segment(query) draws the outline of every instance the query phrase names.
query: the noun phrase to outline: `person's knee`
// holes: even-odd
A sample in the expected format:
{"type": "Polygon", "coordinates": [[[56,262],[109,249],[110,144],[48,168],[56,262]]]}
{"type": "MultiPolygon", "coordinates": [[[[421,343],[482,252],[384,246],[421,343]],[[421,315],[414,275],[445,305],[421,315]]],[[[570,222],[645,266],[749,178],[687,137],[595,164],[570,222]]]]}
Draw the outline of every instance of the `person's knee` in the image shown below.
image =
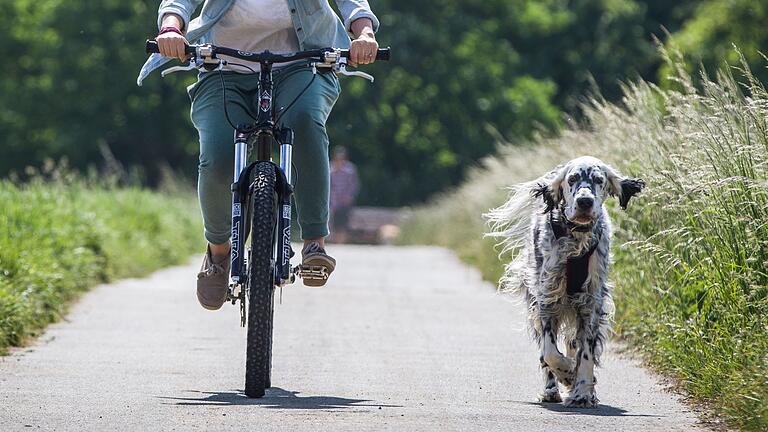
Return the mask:
{"type": "Polygon", "coordinates": [[[321,136],[325,135],[325,120],[322,115],[315,109],[308,107],[297,106],[292,108],[290,113],[284,121],[285,126],[290,127],[296,135],[311,136],[321,136]]]}
{"type": "Polygon", "coordinates": [[[210,176],[216,178],[227,178],[230,176],[233,165],[233,156],[230,151],[226,151],[227,144],[220,143],[209,150],[201,150],[198,167],[201,176],[210,176]]]}

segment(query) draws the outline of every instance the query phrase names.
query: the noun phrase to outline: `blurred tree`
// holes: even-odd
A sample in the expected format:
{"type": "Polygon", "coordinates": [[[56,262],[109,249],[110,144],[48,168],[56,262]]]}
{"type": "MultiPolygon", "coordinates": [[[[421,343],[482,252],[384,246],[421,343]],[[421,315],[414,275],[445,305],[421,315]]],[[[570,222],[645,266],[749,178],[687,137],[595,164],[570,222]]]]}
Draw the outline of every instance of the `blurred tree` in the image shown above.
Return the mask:
{"type": "Polygon", "coordinates": [[[142,89],[135,85],[136,74],[144,60],[143,41],[155,32],[156,1],[103,0],[96,2],[62,2],[54,0],[7,0],[0,3],[0,13],[6,22],[0,27],[1,55],[9,61],[0,77],[0,141],[2,148],[0,175],[12,170],[22,171],[27,164],[38,165],[45,158],[67,157],[73,166],[82,168],[102,161],[102,149],[107,148],[126,166],[141,167],[152,178],[156,178],[158,167],[179,162],[194,168],[196,146],[188,115],[188,100],[179,79],[194,80],[191,76],[148,80],[142,89]]]}
{"type": "MultiPolygon", "coordinates": [[[[731,64],[739,64],[739,55],[734,49],[734,45],[740,49],[757,77],[764,83],[768,83],[768,71],[765,59],[762,54],[768,52],[768,5],[767,1],[747,0],[732,0],[726,1],[708,0],[703,2],[695,9],[693,18],[687,21],[681,30],[673,35],[673,41],[689,59],[692,67],[703,64],[710,73],[723,66],[726,61],[731,64]]],[[[666,71],[662,71],[663,78],[666,71]]]]}
{"type": "MultiPolygon", "coordinates": [[[[578,99],[595,85],[608,100],[619,97],[619,81],[639,75],[650,80],[658,75],[659,61],[651,37],[666,26],[688,50],[709,63],[728,52],[731,41],[742,45],[750,59],[758,59],[755,48],[766,43],[767,31],[759,24],[766,16],[766,6],[758,1],[568,0],[378,0],[372,3],[382,22],[379,42],[393,47],[393,61],[366,68],[378,77],[374,86],[360,80],[343,79],[344,93],[329,122],[332,143],[346,144],[359,167],[363,185],[361,204],[398,205],[420,202],[436,192],[461,182],[466,169],[494,150],[499,139],[519,143],[537,133],[553,133],[560,127],[564,112],[575,116],[578,99]]],[[[66,157],[78,169],[102,162],[102,149],[108,148],[124,165],[141,167],[149,184],[155,183],[166,166],[193,178],[196,173],[197,139],[188,117],[189,101],[183,88],[194,80],[192,74],[172,76],[161,80],[158,73],[148,78],[142,88],[135,87],[135,76],[144,60],[143,41],[155,33],[155,17],[158,0],[104,0],[97,2],[64,2],[57,0],[6,0],[1,2],[0,53],[8,61],[0,77],[0,175],[41,163],[44,158],[66,157]]]]}
{"type": "Polygon", "coordinates": [[[653,79],[659,64],[651,33],[661,34],[661,24],[673,31],[680,26],[693,0],[675,2],[618,0],[426,0],[415,2],[383,0],[374,3],[382,22],[380,41],[393,47],[393,62],[372,67],[379,80],[372,88],[364,83],[345,81],[346,91],[331,119],[332,142],[344,143],[361,166],[362,202],[388,205],[413,202],[461,181],[466,168],[494,150],[499,138],[518,143],[541,131],[545,133],[556,130],[561,122],[561,109],[574,114],[580,97],[595,84],[609,100],[620,96],[619,80],[639,75],[653,79]]]}

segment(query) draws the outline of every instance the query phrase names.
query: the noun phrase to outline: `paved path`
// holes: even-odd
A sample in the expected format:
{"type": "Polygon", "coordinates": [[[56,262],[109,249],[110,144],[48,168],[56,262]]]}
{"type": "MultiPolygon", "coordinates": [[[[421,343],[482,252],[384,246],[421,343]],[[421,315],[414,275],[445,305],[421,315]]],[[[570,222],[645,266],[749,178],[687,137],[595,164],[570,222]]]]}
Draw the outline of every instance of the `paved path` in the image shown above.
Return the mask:
{"type": "Polygon", "coordinates": [[[52,326],[36,345],[0,359],[0,431],[33,430],[109,430],[154,431],[162,430],[349,431],[383,430],[406,431],[494,430],[513,431],[672,431],[697,429],[695,416],[633,362],[609,353],[598,375],[599,410],[572,410],[534,402],[539,386],[536,353],[523,328],[521,307],[495,294],[493,288],[446,250],[435,248],[336,246],[332,250],[341,264],[328,286],[318,291],[295,286],[285,289],[276,310],[273,385],[264,399],[254,400],[242,396],[245,334],[234,306],[215,312],[203,311],[196,303],[193,285],[197,264],[160,271],[147,279],[125,281],[97,288],[75,306],[66,321],[52,326]]]}

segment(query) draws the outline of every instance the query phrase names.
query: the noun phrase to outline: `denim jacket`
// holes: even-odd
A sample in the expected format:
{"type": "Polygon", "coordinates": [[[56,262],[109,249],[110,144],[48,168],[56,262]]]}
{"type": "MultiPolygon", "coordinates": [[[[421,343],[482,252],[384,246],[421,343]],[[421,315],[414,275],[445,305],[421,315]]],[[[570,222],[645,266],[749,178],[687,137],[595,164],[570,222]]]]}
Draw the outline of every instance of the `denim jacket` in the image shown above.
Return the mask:
{"type": "MultiPolygon", "coordinates": [[[[343,23],[334,12],[327,0],[287,0],[288,5],[301,50],[329,47],[348,48],[350,44],[349,30],[352,22],[360,18],[369,17],[374,25],[374,30],[378,29],[379,21],[372,12],[367,0],[335,0],[343,18],[343,23]]],[[[237,0],[205,0],[200,14],[192,20],[191,15],[204,0],[162,0],[158,12],[158,29],[161,24],[163,16],[168,13],[173,13],[182,17],[187,40],[191,43],[203,43],[210,42],[212,28],[237,0]]],[[[138,86],[153,71],[171,60],[158,54],[152,54],[144,64],[137,79],[138,86]]]]}

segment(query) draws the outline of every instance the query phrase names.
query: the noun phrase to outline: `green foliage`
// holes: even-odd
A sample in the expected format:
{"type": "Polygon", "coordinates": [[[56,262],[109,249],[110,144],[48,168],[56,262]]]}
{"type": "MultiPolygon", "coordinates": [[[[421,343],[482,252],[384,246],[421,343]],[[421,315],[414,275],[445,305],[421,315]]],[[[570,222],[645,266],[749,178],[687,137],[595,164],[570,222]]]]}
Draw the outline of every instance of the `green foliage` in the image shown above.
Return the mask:
{"type": "Polygon", "coordinates": [[[0,336],[0,352],[11,346],[17,346],[52,322],[62,317],[70,302],[94,284],[122,277],[142,275],[157,268],[182,262],[193,252],[202,249],[198,211],[191,194],[173,194],[154,193],[134,188],[116,188],[81,180],[59,181],[36,181],[21,187],[7,181],[0,182],[0,202],[4,203],[0,216],[0,336]]]}
{"type": "Polygon", "coordinates": [[[515,143],[527,140],[539,132],[550,133],[560,128],[563,109],[575,110],[578,99],[585,90],[597,84],[609,100],[619,97],[619,80],[630,75],[654,76],[658,63],[650,33],[660,33],[659,21],[674,29],[679,25],[678,11],[690,2],[684,1],[675,6],[659,6],[652,2],[625,0],[536,1],[532,0],[476,0],[460,1],[428,0],[414,3],[390,0],[376,2],[374,6],[382,21],[379,38],[382,43],[393,47],[393,61],[370,68],[379,79],[374,86],[345,80],[346,89],[331,120],[331,142],[350,146],[352,159],[360,163],[364,202],[389,205],[417,202],[463,179],[467,168],[494,151],[499,139],[515,143]]]}
{"type": "Polygon", "coordinates": [[[0,14],[5,22],[0,28],[1,54],[9,60],[0,78],[0,137],[3,156],[0,160],[0,176],[29,165],[38,166],[46,159],[66,156],[73,166],[80,169],[102,161],[102,151],[107,146],[124,165],[142,167],[155,179],[161,167],[169,164],[176,169],[187,167],[186,172],[194,172],[197,147],[188,117],[188,99],[183,90],[181,79],[190,80],[191,76],[148,80],[143,88],[136,87],[135,79],[144,60],[143,41],[154,34],[157,2],[149,0],[139,1],[106,0],[95,2],[78,2],[13,0],[0,2],[0,14]]]}
{"type": "Polygon", "coordinates": [[[616,284],[617,330],[657,368],[673,374],[694,397],[710,402],[709,406],[731,424],[744,430],[761,431],[768,429],[768,324],[768,189],[768,93],[743,64],[744,74],[737,79],[723,72],[715,82],[704,78],[698,91],[682,64],[672,64],[668,70],[675,71],[674,81],[681,90],[661,90],[645,82],[626,86],[623,108],[603,101],[592,101],[583,108],[588,121],[583,127],[566,130],[560,137],[538,141],[536,148],[504,148],[500,156],[486,159],[483,168],[475,170],[466,184],[417,211],[404,230],[400,241],[436,243],[455,248],[462,257],[479,264],[487,277],[497,280],[502,265],[482,233],[487,230],[479,214],[504,202],[503,186],[535,178],[561,162],[581,154],[595,154],[630,175],[646,179],[649,187],[622,213],[612,201],[609,205],[615,228],[614,254],[616,260],[611,275],[616,284]]]}
{"type": "MultiPolygon", "coordinates": [[[[657,63],[649,34],[659,32],[661,23],[674,31],[688,15],[693,0],[674,2],[627,0],[515,0],[421,1],[383,0],[372,3],[383,23],[379,38],[382,44],[393,46],[393,62],[369,68],[379,78],[374,86],[357,80],[344,80],[345,91],[328,125],[332,143],[347,145],[360,168],[363,184],[361,203],[391,205],[417,202],[463,179],[467,167],[493,151],[499,138],[520,143],[540,131],[550,133],[560,128],[563,110],[574,111],[581,94],[596,82],[609,100],[619,97],[618,81],[630,75],[655,76],[657,63]]],[[[57,159],[65,155],[78,170],[100,162],[107,147],[124,166],[140,168],[148,184],[155,184],[167,168],[193,178],[196,174],[198,139],[188,119],[189,102],[183,87],[195,79],[191,74],[160,79],[157,73],[147,79],[143,88],[135,87],[135,78],[144,59],[143,40],[154,35],[158,0],[109,0],[89,2],[11,0],[0,2],[2,56],[10,60],[0,76],[0,138],[4,157],[0,158],[0,176],[28,165],[39,166],[46,157],[57,159]]]]}
{"type": "MultiPolygon", "coordinates": [[[[734,45],[738,46],[757,77],[763,82],[768,82],[768,71],[765,67],[762,53],[768,46],[768,32],[765,24],[768,19],[768,3],[751,0],[708,0],[702,2],[696,9],[693,18],[687,21],[681,31],[674,35],[673,40],[687,56],[690,64],[697,65],[701,63],[710,71],[720,68],[725,60],[733,65],[739,61],[739,54],[732,49],[734,45]]],[[[665,70],[661,74],[665,74],[669,71],[665,70]]]]}

